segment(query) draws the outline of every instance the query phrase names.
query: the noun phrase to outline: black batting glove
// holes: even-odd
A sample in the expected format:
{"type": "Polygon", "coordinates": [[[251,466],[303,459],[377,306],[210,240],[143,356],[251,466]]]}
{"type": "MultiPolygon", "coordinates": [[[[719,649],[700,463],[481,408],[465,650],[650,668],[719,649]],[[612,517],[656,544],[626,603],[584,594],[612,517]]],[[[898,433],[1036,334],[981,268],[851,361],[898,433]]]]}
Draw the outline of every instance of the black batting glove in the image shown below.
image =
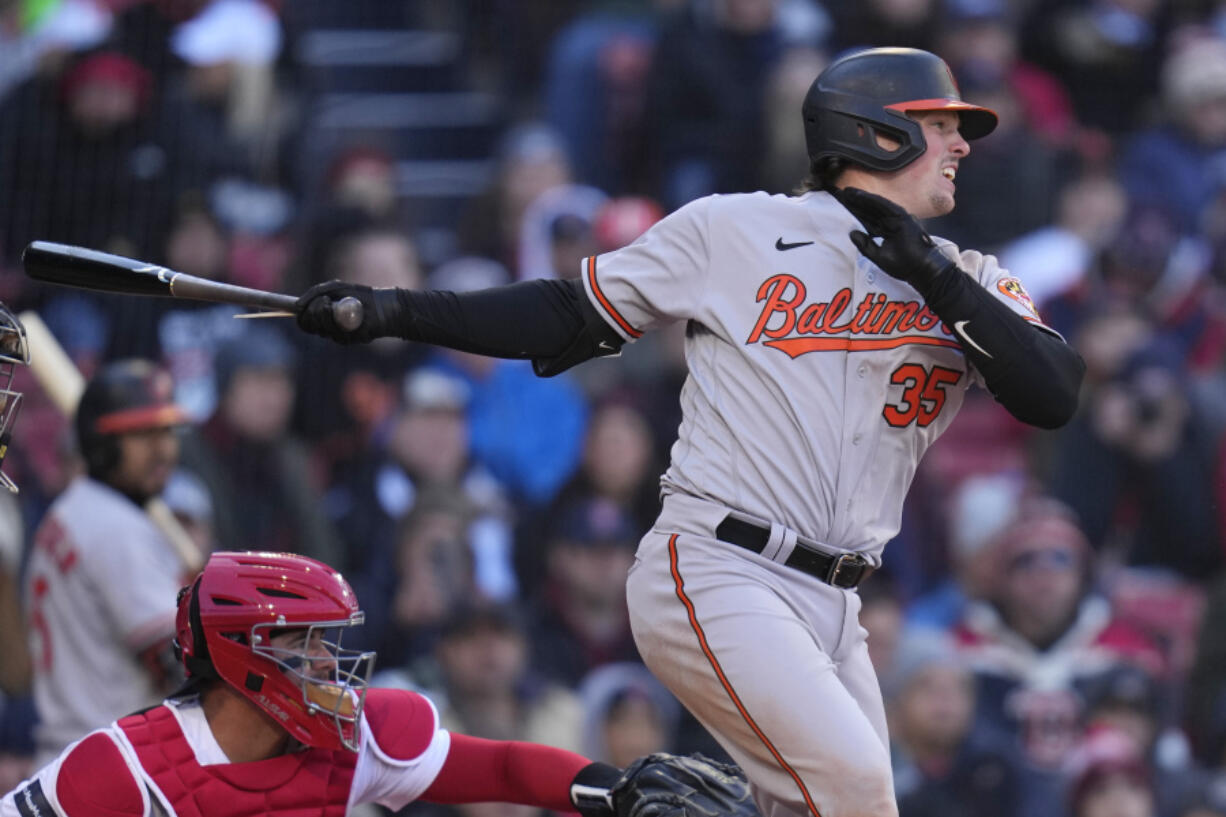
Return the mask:
{"type": "Polygon", "coordinates": [[[831,190],[833,196],[860,221],[867,231],[852,230],[849,235],[852,242],[863,255],[888,274],[911,285],[923,295],[927,296],[943,273],[956,269],[956,264],[936,247],[930,236],[913,216],[896,204],[883,197],[853,187],[831,190]],[[873,237],[882,238],[881,245],[874,241],[873,237]]]}
{"type": "Polygon", "coordinates": [[[365,343],[380,337],[397,335],[396,328],[402,323],[403,311],[397,289],[375,289],[364,285],[348,284],[334,279],[311,287],[296,300],[297,325],[306,332],[328,338],[342,344],[365,343]],[[360,325],[350,332],[336,324],[332,305],[346,297],[356,298],[363,306],[363,317],[360,325]]]}

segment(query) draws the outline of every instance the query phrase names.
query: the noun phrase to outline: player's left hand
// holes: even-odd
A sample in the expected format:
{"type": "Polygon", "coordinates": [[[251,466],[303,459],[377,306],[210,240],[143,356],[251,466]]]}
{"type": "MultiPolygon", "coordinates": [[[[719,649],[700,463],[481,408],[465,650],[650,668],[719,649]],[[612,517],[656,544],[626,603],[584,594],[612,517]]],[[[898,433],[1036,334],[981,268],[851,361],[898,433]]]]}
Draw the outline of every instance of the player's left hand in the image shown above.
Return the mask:
{"type": "Polygon", "coordinates": [[[927,294],[938,275],[957,265],[937,248],[929,235],[914,217],[901,207],[885,198],[854,187],[831,190],[833,196],[858,219],[868,232],[854,230],[849,233],[850,238],[860,252],[889,275],[912,285],[922,294],[927,294]],[[872,237],[878,237],[883,240],[878,244],[872,237]]]}

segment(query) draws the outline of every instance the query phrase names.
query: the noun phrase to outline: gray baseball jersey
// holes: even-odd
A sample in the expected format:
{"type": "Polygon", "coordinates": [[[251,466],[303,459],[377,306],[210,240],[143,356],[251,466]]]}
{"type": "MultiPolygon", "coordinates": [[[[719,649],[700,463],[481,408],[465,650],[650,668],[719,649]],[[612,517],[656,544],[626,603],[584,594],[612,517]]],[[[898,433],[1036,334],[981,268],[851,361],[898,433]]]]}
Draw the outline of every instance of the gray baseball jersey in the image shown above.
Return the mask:
{"type": "Polygon", "coordinates": [[[138,659],[139,652],[173,636],[177,592],[181,584],[182,567],[171,546],[138,506],[105,484],[83,476],[76,479],[52,505],[36,533],[26,578],[30,649],[34,668],[34,697],[40,720],[36,735],[39,766],[51,759],[71,742],[117,718],[160,701],[162,692],[138,659]]]}
{"type": "MultiPolygon", "coordinates": [[[[858,253],[846,235],[861,225],[826,192],[794,197],[755,193],[712,196],[694,201],[664,219],[631,246],[585,260],[584,283],[592,302],[628,341],[664,321],[690,320],[685,352],[690,374],[681,394],[683,420],[664,481],[665,492],[680,491],[792,527],[802,535],[880,561],[881,548],[899,529],[902,503],[921,455],[950,423],[975,375],[955,339],[909,285],[890,277],[858,253]]],[[[1025,319],[1039,320],[1020,283],[999,266],[994,257],[969,250],[960,254],[961,268],[1025,319]]],[[[950,242],[939,242],[953,258],[959,253],[950,242]]]]}
{"type": "MultiPolygon", "coordinates": [[[[859,596],[783,564],[801,539],[828,551],[855,551],[879,565],[883,546],[899,530],[903,500],[921,455],[951,422],[969,385],[978,379],[956,339],[909,285],[887,275],[859,253],[847,236],[860,223],[826,192],[790,197],[758,193],[706,197],[680,208],[627,248],[585,260],[582,277],[590,300],[627,341],[666,321],[687,320],[686,358],[689,374],[681,395],[683,418],[663,482],[664,508],[638,550],[627,584],[632,629],[642,658],[747,772],[763,815],[830,817],[895,814],[884,707],[858,619],[859,596]],[[770,536],[761,554],[718,540],[714,530],[731,511],[755,520],[770,536]]],[[[970,276],[1027,321],[1039,320],[1023,288],[993,258],[937,242],[970,276]]]]}

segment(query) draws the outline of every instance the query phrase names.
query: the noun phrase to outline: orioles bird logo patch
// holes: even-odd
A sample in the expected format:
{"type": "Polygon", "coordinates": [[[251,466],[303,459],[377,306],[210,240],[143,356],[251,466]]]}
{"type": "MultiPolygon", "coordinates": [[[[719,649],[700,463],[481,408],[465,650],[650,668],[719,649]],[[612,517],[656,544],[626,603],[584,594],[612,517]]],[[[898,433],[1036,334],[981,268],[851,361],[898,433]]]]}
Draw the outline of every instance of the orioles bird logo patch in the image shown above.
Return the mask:
{"type": "Polygon", "coordinates": [[[1007,277],[999,281],[997,285],[998,289],[1004,294],[1010,298],[1020,303],[1037,318],[1039,317],[1037,309],[1033,301],[1023,286],[1020,280],[1015,277],[1007,277]]]}

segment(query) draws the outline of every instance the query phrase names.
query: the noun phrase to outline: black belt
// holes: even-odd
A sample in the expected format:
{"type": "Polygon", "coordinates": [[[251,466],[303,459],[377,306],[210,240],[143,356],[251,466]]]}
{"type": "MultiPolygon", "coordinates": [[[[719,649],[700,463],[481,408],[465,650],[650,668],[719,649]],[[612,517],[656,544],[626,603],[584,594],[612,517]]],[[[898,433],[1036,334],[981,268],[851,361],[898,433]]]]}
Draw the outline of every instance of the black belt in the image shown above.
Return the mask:
{"type": "MultiPolygon", "coordinates": [[[[871,564],[861,556],[853,553],[831,554],[816,550],[798,541],[784,564],[789,567],[799,570],[829,584],[843,588],[854,588],[873,571],[871,564]]],[[[716,538],[759,554],[763,552],[770,539],[770,529],[728,515],[715,529],[716,538]]]]}

